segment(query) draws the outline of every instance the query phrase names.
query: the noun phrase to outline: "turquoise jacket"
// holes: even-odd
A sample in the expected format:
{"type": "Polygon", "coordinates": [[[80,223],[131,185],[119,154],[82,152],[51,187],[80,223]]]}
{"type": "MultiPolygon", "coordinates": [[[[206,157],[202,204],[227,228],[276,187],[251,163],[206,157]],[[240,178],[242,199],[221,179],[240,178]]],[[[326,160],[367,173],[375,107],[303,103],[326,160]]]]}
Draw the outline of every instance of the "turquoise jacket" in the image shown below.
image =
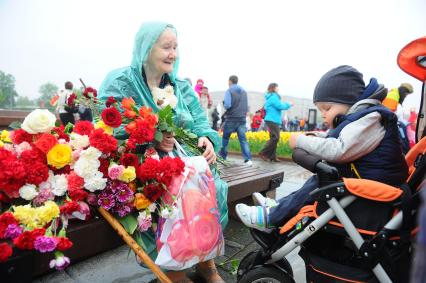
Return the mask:
{"type": "Polygon", "coordinates": [[[285,102],[281,102],[281,99],[278,93],[272,92],[274,93],[266,93],[265,96],[265,104],[264,106],[266,113],[264,120],[267,121],[280,125],[282,124],[281,117],[281,111],[284,110],[288,110],[291,106],[289,103],[285,102]]]}

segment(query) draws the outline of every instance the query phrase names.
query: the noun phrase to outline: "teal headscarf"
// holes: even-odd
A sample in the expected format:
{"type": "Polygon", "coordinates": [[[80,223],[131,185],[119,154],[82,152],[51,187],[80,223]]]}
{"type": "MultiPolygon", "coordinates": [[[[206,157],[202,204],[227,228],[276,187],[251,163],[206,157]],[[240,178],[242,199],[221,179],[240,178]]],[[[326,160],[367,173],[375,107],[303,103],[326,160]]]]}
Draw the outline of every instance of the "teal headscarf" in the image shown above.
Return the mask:
{"type": "MultiPolygon", "coordinates": [[[[106,101],[109,96],[114,96],[119,102],[125,97],[132,97],[138,106],[144,105],[150,107],[156,112],[160,110],[154,101],[150,90],[142,76],[142,69],[148,58],[153,46],[165,29],[169,28],[176,32],[174,26],[170,24],[159,22],[147,22],[142,24],[135,38],[133,54],[131,65],[128,67],[117,69],[109,73],[101,85],[99,91],[99,99],[101,102],[106,101]]],[[[178,70],[179,60],[177,57],[172,73],[168,74],[171,82],[174,86],[174,92],[178,99],[178,102],[174,110],[175,124],[183,128],[189,129],[199,137],[206,136],[211,140],[217,152],[220,145],[220,139],[216,131],[212,130],[209,124],[205,113],[191,87],[187,81],[178,79],[176,75],[178,70]]],[[[124,137],[125,133],[121,130],[115,134],[119,137],[124,137]]]]}
{"type": "MultiPolygon", "coordinates": [[[[138,71],[142,70],[143,64],[147,61],[150,52],[154,44],[164,31],[167,28],[171,29],[177,35],[176,30],[173,25],[160,22],[147,22],[142,24],[135,38],[131,67],[138,71]]],[[[172,81],[175,82],[177,72],[179,64],[179,58],[176,58],[174,65],[173,72],[169,75],[172,81]]]]}

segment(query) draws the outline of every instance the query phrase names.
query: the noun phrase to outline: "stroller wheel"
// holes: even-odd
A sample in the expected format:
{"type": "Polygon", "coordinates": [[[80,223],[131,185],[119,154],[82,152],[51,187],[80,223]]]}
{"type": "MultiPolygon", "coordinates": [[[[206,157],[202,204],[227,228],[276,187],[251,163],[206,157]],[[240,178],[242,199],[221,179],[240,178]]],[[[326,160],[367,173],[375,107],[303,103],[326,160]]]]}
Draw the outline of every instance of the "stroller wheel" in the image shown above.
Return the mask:
{"type": "Polygon", "coordinates": [[[294,281],[287,273],[280,270],[276,268],[271,266],[271,267],[260,266],[249,271],[241,277],[238,281],[238,283],[294,283],[294,281]]]}

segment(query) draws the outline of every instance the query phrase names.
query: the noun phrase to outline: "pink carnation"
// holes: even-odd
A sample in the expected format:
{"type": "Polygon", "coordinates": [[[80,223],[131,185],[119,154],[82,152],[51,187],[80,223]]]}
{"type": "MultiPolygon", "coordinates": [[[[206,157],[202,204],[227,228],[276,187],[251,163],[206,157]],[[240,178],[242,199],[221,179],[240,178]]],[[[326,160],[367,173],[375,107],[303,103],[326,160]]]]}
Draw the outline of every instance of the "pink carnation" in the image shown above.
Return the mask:
{"type": "Polygon", "coordinates": [[[119,178],[123,173],[124,169],[124,166],[120,165],[118,165],[114,164],[108,168],[108,175],[111,179],[115,180],[119,178]]]}

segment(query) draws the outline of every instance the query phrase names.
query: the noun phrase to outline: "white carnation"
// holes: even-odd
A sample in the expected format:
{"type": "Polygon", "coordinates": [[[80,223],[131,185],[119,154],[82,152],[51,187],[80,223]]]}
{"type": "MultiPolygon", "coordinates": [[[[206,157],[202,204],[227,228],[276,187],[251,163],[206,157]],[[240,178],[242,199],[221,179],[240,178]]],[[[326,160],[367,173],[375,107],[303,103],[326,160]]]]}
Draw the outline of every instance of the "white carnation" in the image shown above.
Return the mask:
{"type": "Polygon", "coordinates": [[[162,208],[160,212],[160,216],[164,218],[168,218],[172,219],[176,218],[178,214],[178,210],[177,207],[173,206],[171,207],[166,207],[162,208]]]}
{"type": "Polygon", "coordinates": [[[44,133],[50,132],[55,125],[56,119],[55,115],[50,112],[46,109],[36,109],[26,116],[21,126],[22,129],[31,134],[44,133]]]}
{"type": "Polygon", "coordinates": [[[95,175],[95,177],[86,179],[84,179],[85,183],[84,184],[85,189],[86,189],[91,192],[94,192],[98,190],[102,190],[106,187],[107,179],[102,177],[102,173],[98,172],[100,173],[100,177],[99,175],[95,175]]]}
{"type": "Polygon", "coordinates": [[[90,144],[89,139],[90,138],[86,135],[80,135],[76,133],[71,133],[70,138],[71,136],[71,139],[69,143],[74,149],[81,149],[86,147],[90,144]]]}
{"type": "Polygon", "coordinates": [[[85,150],[82,151],[80,155],[80,158],[88,159],[93,160],[97,159],[96,160],[100,157],[101,157],[102,154],[103,153],[96,148],[94,147],[90,147],[85,150]]]}
{"type": "Polygon", "coordinates": [[[77,175],[83,178],[90,178],[92,177],[94,173],[98,172],[98,169],[100,165],[100,161],[98,159],[92,160],[84,158],[81,157],[81,154],[80,157],[75,163],[74,166],[74,170],[77,175]]]}
{"type": "Polygon", "coordinates": [[[23,186],[19,189],[19,191],[20,197],[24,199],[29,201],[36,197],[38,194],[37,189],[36,191],[36,186],[32,184],[27,184],[23,186]]]}
{"type": "Polygon", "coordinates": [[[63,196],[67,190],[68,186],[68,181],[65,174],[59,174],[61,175],[57,175],[53,176],[51,183],[52,187],[52,193],[56,196],[63,196]]]}

